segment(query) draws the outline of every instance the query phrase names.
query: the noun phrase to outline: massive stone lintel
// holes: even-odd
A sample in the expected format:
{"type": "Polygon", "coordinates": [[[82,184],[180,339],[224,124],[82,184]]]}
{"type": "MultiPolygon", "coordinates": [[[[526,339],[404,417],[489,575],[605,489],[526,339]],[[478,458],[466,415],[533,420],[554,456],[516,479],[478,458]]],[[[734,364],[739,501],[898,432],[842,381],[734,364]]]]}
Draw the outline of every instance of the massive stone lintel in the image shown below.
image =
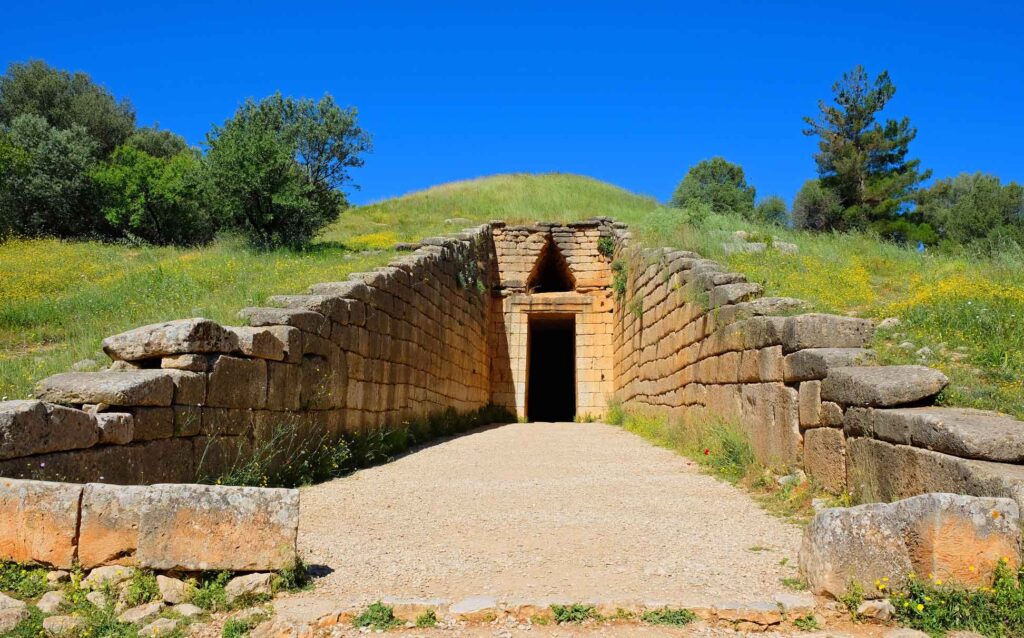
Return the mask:
{"type": "Polygon", "coordinates": [[[61,373],[42,380],[36,385],[36,396],[42,400],[60,404],[80,405],[85,404],[103,404],[121,406],[170,406],[173,400],[175,384],[170,371],[158,370],[126,370],[122,371],[80,372],[61,373]]]}
{"type": "Polygon", "coordinates": [[[948,378],[937,370],[923,366],[906,365],[902,366],[848,366],[832,368],[822,383],[822,399],[844,405],[868,407],[888,407],[914,403],[932,398],[948,385],[948,378]]]}
{"type": "Polygon", "coordinates": [[[100,433],[94,416],[83,411],[33,400],[0,402],[0,461],[38,454],[91,447],[98,442],[100,433]]]}
{"type": "Polygon", "coordinates": [[[193,353],[229,353],[237,350],[237,343],[232,335],[217,323],[203,318],[191,318],[148,325],[103,339],[103,350],[113,359],[118,360],[137,361],[171,355],[193,353]]]}

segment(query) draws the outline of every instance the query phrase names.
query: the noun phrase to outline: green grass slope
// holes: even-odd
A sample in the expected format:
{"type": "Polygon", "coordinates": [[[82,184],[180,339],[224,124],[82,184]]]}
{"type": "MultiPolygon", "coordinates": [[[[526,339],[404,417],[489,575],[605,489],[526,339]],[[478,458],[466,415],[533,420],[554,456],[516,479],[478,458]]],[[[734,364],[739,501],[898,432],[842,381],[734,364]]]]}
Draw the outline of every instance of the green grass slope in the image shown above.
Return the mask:
{"type": "Polygon", "coordinates": [[[307,252],[256,252],[229,238],[200,249],[146,248],[48,240],[10,241],[0,245],[0,397],[27,398],[35,381],[84,359],[106,362],[98,346],[103,337],[144,323],[200,315],[231,324],[239,307],[261,303],[270,294],[301,291],[312,282],[333,280],[386,263],[392,256],[393,243],[450,232],[491,219],[567,221],[605,214],[631,225],[642,244],[692,249],[723,262],[765,286],[766,293],[807,299],[815,310],[876,318],[898,317],[901,325],[878,336],[878,348],[884,361],[923,363],[944,370],[954,382],[940,400],[944,403],[1000,410],[1024,419],[1024,267],[1018,259],[978,259],[918,253],[859,234],[814,234],[766,227],[733,217],[715,215],[699,227],[686,225],[678,211],[659,206],[655,200],[590,178],[565,174],[513,174],[455,182],[348,210],[307,252]],[[724,254],[722,247],[740,229],[797,243],[800,253],[724,254]]]}

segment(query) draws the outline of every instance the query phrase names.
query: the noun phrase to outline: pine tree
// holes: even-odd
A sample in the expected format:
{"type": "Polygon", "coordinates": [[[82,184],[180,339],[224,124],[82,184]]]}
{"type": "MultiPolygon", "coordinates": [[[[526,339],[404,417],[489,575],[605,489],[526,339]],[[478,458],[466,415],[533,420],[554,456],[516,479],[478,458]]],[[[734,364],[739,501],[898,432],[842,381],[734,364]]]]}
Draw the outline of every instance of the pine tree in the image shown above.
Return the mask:
{"type": "Polygon", "coordinates": [[[895,94],[896,89],[886,70],[872,81],[862,66],[858,65],[833,85],[834,105],[819,100],[820,118],[805,117],[806,135],[819,137],[819,150],[815,157],[822,186],[836,194],[843,212],[834,227],[839,229],[870,228],[888,237],[903,240],[914,239],[914,221],[906,215],[907,204],[913,200],[920,183],[931,175],[931,171],[920,171],[920,160],[908,160],[909,145],[918,132],[910,124],[909,118],[879,122],[876,118],[895,94]]]}

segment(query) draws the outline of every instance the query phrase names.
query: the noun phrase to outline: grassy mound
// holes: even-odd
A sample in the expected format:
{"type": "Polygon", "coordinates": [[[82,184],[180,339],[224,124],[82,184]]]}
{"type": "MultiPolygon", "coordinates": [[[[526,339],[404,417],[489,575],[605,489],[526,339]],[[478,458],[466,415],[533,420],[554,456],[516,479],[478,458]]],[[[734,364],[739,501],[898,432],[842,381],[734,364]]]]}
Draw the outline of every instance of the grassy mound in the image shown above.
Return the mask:
{"type": "Polygon", "coordinates": [[[455,182],[348,210],[309,251],[257,253],[230,237],[200,249],[148,248],[48,240],[10,241],[0,245],[0,397],[29,397],[34,382],[86,358],[106,363],[98,344],[103,337],[146,323],[199,315],[232,324],[239,308],[259,303],[270,294],[301,291],[311,282],[335,280],[388,262],[394,243],[452,231],[495,218],[515,222],[542,220],[565,221],[606,214],[631,225],[641,243],[688,248],[722,261],[765,286],[767,294],[795,296],[809,301],[815,310],[876,318],[898,317],[902,324],[878,337],[883,361],[924,363],[945,371],[954,381],[940,402],[1000,410],[1024,419],[1024,260],[1019,255],[990,259],[919,253],[860,234],[813,234],[768,227],[727,216],[713,216],[699,227],[688,226],[679,211],[660,206],[655,200],[591,178],[565,174],[513,174],[455,182]],[[726,254],[722,247],[740,229],[765,237],[773,235],[800,246],[799,253],[726,254]]]}

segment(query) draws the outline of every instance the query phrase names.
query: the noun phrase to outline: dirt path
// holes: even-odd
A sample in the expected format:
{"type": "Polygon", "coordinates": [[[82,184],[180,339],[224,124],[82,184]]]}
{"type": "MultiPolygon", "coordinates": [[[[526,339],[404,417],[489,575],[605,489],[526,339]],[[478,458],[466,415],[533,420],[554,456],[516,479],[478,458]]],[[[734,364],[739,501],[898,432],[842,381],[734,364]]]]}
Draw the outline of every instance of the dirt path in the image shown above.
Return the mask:
{"type": "Polygon", "coordinates": [[[482,595],[502,601],[593,602],[619,601],[656,602],[692,607],[710,606],[725,601],[740,603],[770,599],[772,594],[786,591],[779,581],[794,574],[800,529],[768,515],[740,490],[701,473],[692,462],[618,428],[602,424],[529,424],[497,426],[427,448],[390,463],[303,490],[299,545],[306,563],[327,566],[333,571],[319,581],[314,591],[299,595],[338,605],[359,605],[387,598],[445,599],[451,602],[482,595]]]}

